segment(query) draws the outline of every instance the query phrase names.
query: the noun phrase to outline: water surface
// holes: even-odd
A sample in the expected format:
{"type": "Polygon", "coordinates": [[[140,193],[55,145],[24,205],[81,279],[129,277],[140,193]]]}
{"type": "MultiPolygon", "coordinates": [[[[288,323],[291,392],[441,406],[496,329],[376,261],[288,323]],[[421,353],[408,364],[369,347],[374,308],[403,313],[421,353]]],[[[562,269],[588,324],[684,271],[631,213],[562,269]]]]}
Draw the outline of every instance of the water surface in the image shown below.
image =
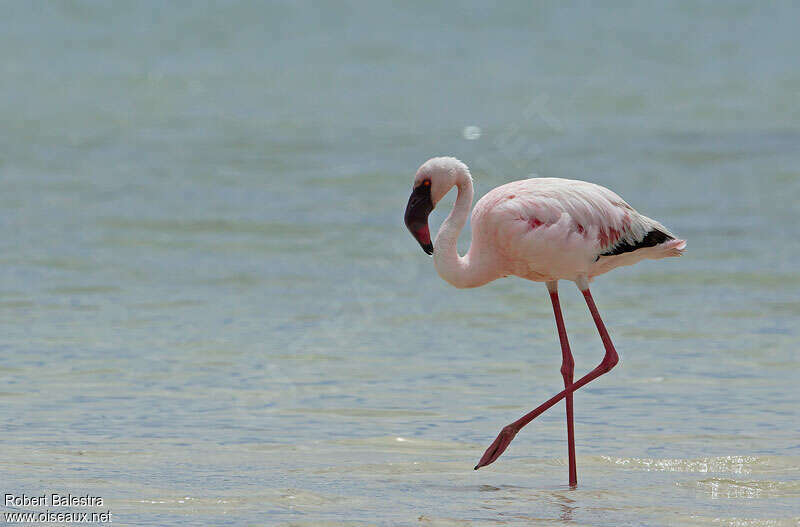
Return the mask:
{"type": "MultiPolygon", "coordinates": [[[[0,240],[0,491],[16,493],[68,492],[103,496],[118,525],[590,525],[785,526],[800,522],[800,429],[798,376],[800,131],[797,7],[790,2],[761,5],[684,2],[662,7],[508,3],[493,9],[479,2],[393,5],[345,2],[334,6],[224,2],[213,7],[71,2],[54,5],[8,4],[0,24],[0,208],[4,230],[0,240]],[[660,220],[690,242],[687,257],[616,270],[592,287],[623,361],[616,370],[575,394],[579,487],[568,490],[563,405],[558,405],[524,430],[496,464],[476,472],[471,469],[500,428],[560,390],[560,352],[544,287],[510,278],[470,292],[447,287],[401,224],[413,172],[426,158],[454,154],[472,166],[478,196],[503,182],[537,175],[587,179],[613,188],[644,213],[660,220]]],[[[601,345],[578,292],[563,283],[562,301],[579,373],[590,370],[602,357],[601,345]]],[[[446,215],[452,196],[433,213],[434,229],[446,215]]]]}

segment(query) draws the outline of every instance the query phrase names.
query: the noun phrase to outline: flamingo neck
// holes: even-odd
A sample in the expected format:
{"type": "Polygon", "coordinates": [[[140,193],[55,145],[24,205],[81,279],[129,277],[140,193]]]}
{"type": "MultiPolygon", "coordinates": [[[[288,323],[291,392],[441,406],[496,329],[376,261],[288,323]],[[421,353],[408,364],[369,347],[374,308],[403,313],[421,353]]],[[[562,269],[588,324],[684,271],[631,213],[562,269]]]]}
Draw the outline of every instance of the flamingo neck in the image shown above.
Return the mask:
{"type": "Polygon", "coordinates": [[[457,288],[466,288],[480,286],[491,280],[486,273],[486,267],[475,257],[478,253],[473,242],[468,253],[463,257],[458,254],[457,244],[459,236],[468,219],[472,205],[474,193],[472,180],[468,173],[458,170],[456,174],[455,186],[459,189],[454,207],[440,228],[434,243],[434,265],[441,278],[457,288]]]}

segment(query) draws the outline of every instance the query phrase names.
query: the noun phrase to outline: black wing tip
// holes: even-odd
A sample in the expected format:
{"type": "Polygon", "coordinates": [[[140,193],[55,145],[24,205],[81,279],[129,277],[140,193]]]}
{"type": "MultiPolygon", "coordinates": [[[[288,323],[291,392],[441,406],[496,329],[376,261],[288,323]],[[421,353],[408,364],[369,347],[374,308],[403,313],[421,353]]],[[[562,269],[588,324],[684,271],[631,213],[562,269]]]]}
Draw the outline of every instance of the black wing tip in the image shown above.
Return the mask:
{"type": "Polygon", "coordinates": [[[646,234],[641,240],[632,244],[627,241],[623,241],[608,251],[599,255],[600,256],[612,256],[635,251],[643,248],[652,247],[673,239],[674,237],[657,229],[653,229],[646,234]]]}

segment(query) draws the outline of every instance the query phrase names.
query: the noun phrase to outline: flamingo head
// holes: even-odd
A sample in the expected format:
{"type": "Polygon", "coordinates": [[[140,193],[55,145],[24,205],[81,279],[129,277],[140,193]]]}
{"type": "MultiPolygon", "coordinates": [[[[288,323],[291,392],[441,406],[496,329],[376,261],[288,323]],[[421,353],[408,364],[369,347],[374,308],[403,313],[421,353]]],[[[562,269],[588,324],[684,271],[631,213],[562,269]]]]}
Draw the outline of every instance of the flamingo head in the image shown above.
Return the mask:
{"type": "Polygon", "coordinates": [[[412,193],[409,199],[405,213],[405,224],[427,254],[432,256],[434,248],[432,244],[428,222],[428,216],[442,197],[456,184],[459,173],[469,174],[467,167],[460,161],[451,157],[437,157],[427,161],[420,167],[415,176],[412,193]]]}

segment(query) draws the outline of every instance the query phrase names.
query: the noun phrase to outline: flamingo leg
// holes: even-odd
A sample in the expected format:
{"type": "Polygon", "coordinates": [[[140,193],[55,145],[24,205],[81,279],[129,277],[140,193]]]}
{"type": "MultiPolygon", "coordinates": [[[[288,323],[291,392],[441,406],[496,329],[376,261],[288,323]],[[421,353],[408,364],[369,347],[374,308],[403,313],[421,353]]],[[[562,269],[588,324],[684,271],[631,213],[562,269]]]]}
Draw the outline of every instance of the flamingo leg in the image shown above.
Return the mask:
{"type": "MultiPolygon", "coordinates": [[[[564,386],[566,390],[573,383],[574,365],[574,360],[571,351],[560,306],[560,303],[558,294],[557,281],[553,281],[546,284],[548,289],[554,313],[562,354],[562,360],[561,371],[564,381],[564,386]]],[[[573,393],[569,392],[565,397],[567,427],[568,449],[569,477],[569,486],[573,487],[577,486],[577,477],[575,452],[573,408],[573,393]]]]}
{"type": "Polygon", "coordinates": [[[585,280],[582,280],[579,285],[599,333],[605,349],[605,355],[600,364],[591,371],[532,411],[510,424],[504,427],[493,443],[489,446],[476,466],[476,470],[493,462],[502,454],[519,431],[538,416],[564,398],[588,383],[611,370],[618,362],[619,358],[598,311],[585,280]]]}

